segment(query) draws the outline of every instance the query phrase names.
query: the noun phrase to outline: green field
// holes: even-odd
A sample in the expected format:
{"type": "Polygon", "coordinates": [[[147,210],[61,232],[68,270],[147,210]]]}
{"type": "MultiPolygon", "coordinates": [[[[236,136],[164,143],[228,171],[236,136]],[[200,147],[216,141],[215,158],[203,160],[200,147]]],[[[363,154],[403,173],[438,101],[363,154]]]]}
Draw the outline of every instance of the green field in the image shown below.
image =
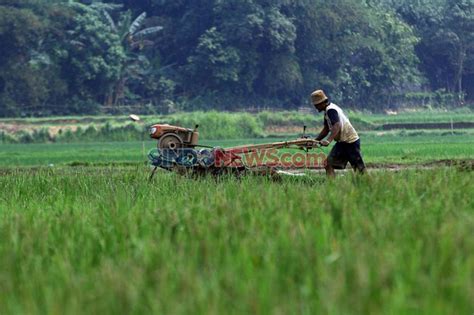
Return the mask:
{"type": "Polygon", "coordinates": [[[0,308],[2,314],[295,314],[472,314],[474,310],[474,240],[471,236],[474,229],[472,172],[461,172],[453,168],[426,171],[380,172],[361,178],[346,176],[329,182],[323,177],[285,178],[280,182],[273,182],[261,177],[248,177],[236,182],[234,178],[191,180],[168,173],[159,173],[152,183],[147,183],[145,170],[141,167],[119,168],[70,168],[54,170],[18,170],[0,176],[0,282],[0,308]]]}
{"type": "MultiPolygon", "coordinates": [[[[0,145],[0,167],[39,166],[81,165],[92,164],[101,165],[108,164],[141,164],[147,160],[146,153],[157,144],[151,141],[142,142],[138,141],[130,142],[88,143],[31,144],[16,144],[0,145]]],[[[395,163],[410,164],[425,163],[442,160],[474,160],[474,137],[471,133],[459,134],[428,132],[419,132],[409,136],[396,133],[387,133],[381,134],[374,132],[368,132],[361,135],[363,152],[368,163],[387,164],[395,163]]],[[[203,141],[202,144],[226,147],[254,143],[271,142],[292,139],[287,137],[285,138],[247,139],[203,141]]],[[[327,154],[330,150],[324,147],[323,152],[327,154]]]]}
{"type": "MultiPolygon", "coordinates": [[[[303,177],[283,176],[278,182],[266,177],[247,176],[239,179],[229,177],[192,179],[167,172],[159,172],[150,183],[146,153],[157,144],[153,141],[106,141],[107,137],[132,137],[137,131],[127,134],[108,129],[99,137],[82,135],[71,142],[0,144],[0,314],[351,314],[474,314],[474,208],[472,174],[474,162],[474,130],[429,130],[361,131],[362,150],[370,171],[367,176],[355,177],[349,172],[330,181],[321,173],[308,173],[303,177]]],[[[293,139],[296,135],[280,135],[276,137],[203,140],[201,144],[224,147],[293,139]]],[[[215,135],[235,132],[233,128],[224,128],[215,135]]]]}

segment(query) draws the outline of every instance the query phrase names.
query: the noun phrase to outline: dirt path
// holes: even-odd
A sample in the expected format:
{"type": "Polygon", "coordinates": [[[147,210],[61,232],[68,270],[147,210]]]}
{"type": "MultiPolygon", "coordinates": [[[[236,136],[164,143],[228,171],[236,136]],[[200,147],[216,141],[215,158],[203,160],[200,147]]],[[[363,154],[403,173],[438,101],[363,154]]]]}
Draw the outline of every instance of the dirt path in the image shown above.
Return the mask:
{"type": "MultiPolygon", "coordinates": [[[[152,169],[148,167],[140,167],[141,163],[134,164],[103,165],[68,165],[53,167],[10,167],[0,168],[0,176],[9,176],[20,173],[25,173],[34,174],[39,172],[50,171],[56,174],[72,175],[76,176],[80,175],[89,176],[107,175],[112,176],[115,174],[126,172],[138,172],[147,175],[152,169]]],[[[369,172],[386,171],[392,171],[394,172],[408,170],[431,170],[446,167],[455,168],[464,171],[474,171],[474,159],[468,160],[443,160],[417,164],[398,164],[392,163],[388,164],[376,163],[369,163],[367,166],[369,172]]],[[[325,169],[284,169],[277,171],[282,175],[292,175],[301,176],[308,173],[324,173],[325,169]]],[[[337,172],[352,172],[349,166],[346,170],[340,170],[337,172]]]]}
{"type": "MultiPolygon", "coordinates": [[[[474,171],[474,160],[441,160],[432,162],[417,164],[401,164],[391,163],[387,164],[379,163],[368,163],[367,167],[368,173],[373,172],[388,171],[395,172],[407,170],[431,170],[446,167],[450,167],[458,169],[464,171],[474,171]]],[[[308,173],[325,173],[325,169],[285,169],[283,170],[279,170],[278,174],[282,175],[295,176],[302,176],[308,173]]],[[[336,172],[340,173],[344,173],[351,172],[350,166],[343,170],[337,170],[336,172]]]]}

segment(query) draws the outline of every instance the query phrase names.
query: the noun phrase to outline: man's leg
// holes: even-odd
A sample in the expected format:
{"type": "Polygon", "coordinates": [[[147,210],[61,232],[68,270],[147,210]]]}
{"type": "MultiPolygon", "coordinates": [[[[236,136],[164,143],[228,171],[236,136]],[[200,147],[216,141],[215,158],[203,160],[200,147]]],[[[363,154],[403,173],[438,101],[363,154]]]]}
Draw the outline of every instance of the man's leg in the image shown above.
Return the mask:
{"type": "Polygon", "coordinates": [[[364,174],[366,173],[366,167],[362,157],[360,146],[360,140],[357,140],[356,142],[352,144],[352,148],[350,149],[349,156],[350,156],[349,161],[355,173],[364,174]]]}
{"type": "Polygon", "coordinates": [[[326,175],[329,177],[335,177],[335,169],[345,169],[348,161],[345,153],[345,149],[344,144],[340,143],[336,143],[330,152],[328,157],[326,161],[326,165],[325,167],[326,171],[326,175]]]}
{"type": "Polygon", "coordinates": [[[354,172],[360,174],[366,174],[367,172],[366,166],[365,165],[363,161],[360,163],[358,163],[354,166],[353,167],[354,172]]]}
{"type": "Polygon", "coordinates": [[[326,173],[326,175],[329,177],[334,178],[335,176],[335,171],[333,167],[329,164],[329,162],[328,160],[325,167],[326,173]]]}

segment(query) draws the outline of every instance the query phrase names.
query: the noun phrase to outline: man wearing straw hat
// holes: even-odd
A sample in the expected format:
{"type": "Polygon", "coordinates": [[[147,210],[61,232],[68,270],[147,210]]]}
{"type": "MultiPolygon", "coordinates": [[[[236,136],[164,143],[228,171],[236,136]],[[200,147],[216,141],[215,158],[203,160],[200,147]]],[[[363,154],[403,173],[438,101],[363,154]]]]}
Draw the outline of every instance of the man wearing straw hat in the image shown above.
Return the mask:
{"type": "Polygon", "coordinates": [[[324,126],[317,139],[322,146],[329,146],[332,141],[336,142],[329,155],[326,162],[326,172],[328,176],[335,176],[335,169],[345,169],[349,161],[354,171],[358,173],[365,173],[366,169],[362,156],[360,148],[360,139],[356,131],[340,107],[332,103],[322,90],[316,90],[311,95],[311,100],[314,107],[320,112],[324,111],[324,126]]]}

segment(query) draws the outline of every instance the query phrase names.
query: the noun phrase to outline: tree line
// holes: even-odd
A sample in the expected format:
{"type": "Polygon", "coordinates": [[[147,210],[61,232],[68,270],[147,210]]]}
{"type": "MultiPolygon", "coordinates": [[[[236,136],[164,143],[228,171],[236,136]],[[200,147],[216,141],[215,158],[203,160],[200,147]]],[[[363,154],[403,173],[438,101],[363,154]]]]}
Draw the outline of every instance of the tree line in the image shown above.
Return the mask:
{"type": "Polygon", "coordinates": [[[100,112],[117,113],[127,111],[158,113],[179,110],[212,109],[233,110],[252,106],[288,109],[308,104],[308,94],[317,87],[326,89],[332,97],[347,106],[375,110],[428,99],[438,105],[460,106],[474,99],[474,0],[293,0],[117,0],[113,1],[21,0],[0,0],[0,116],[89,114],[100,112]]]}

